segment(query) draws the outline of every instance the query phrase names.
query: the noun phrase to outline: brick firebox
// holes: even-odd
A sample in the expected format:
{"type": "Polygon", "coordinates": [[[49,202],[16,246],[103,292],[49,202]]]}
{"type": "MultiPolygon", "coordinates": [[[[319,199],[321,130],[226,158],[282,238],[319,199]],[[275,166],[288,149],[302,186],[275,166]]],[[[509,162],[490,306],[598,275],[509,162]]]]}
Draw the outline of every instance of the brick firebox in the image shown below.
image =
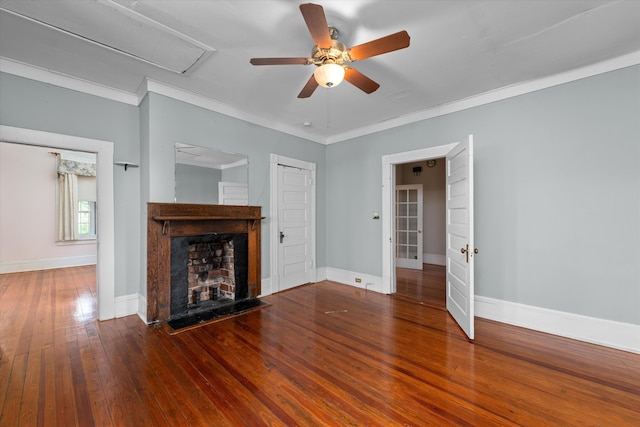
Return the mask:
{"type": "Polygon", "coordinates": [[[189,245],[187,266],[188,270],[188,304],[196,304],[200,301],[223,299],[235,300],[235,262],[233,240],[223,242],[195,243],[189,245]]]}

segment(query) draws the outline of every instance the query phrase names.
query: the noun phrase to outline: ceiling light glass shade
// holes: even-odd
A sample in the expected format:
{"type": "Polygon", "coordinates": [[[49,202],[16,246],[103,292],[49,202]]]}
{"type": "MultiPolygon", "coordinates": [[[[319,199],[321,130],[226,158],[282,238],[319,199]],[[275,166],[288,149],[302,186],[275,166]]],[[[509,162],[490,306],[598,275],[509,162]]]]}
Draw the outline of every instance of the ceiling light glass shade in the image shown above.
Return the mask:
{"type": "Polygon", "coordinates": [[[342,82],[344,78],[345,70],[341,65],[331,63],[329,64],[325,64],[317,68],[314,72],[314,76],[317,83],[321,86],[328,88],[334,87],[338,85],[342,82]]]}

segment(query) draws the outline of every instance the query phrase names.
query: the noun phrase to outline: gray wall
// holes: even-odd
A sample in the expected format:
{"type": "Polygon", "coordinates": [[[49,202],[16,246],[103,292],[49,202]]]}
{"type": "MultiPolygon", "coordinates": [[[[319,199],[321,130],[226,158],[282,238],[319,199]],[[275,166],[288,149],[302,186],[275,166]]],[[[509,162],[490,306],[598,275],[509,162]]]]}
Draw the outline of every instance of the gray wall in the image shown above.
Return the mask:
{"type": "Polygon", "coordinates": [[[341,242],[331,246],[327,261],[328,266],[381,276],[381,225],[369,218],[371,210],[381,210],[381,156],[454,142],[473,133],[475,142],[475,240],[480,252],[476,259],[476,294],[487,297],[640,325],[640,89],[640,65],[532,93],[327,146],[327,242],[341,242]]]}
{"type": "MultiPolygon", "coordinates": [[[[371,211],[381,211],[381,156],[454,142],[472,133],[475,138],[475,203],[476,243],[481,252],[476,259],[476,294],[484,296],[600,318],[640,324],[640,101],[640,69],[639,65],[325,147],[152,93],[135,107],[6,74],[0,74],[0,122],[6,125],[113,141],[116,160],[140,161],[141,168],[114,167],[116,246],[116,296],[145,291],[145,201],[169,202],[173,200],[173,149],[176,141],[247,154],[249,158],[249,203],[262,206],[265,217],[269,215],[269,153],[273,153],[317,163],[317,265],[381,276],[381,221],[371,220],[371,211]]],[[[269,217],[263,222],[262,249],[262,277],[269,277],[269,217]]]]}

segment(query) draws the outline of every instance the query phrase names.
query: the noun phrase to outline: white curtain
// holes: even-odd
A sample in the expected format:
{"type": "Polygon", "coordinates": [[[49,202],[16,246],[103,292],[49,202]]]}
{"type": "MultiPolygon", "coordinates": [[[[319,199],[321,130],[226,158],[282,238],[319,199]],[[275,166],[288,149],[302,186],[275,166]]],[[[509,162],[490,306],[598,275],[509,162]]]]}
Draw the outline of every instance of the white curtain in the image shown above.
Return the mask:
{"type": "Polygon", "coordinates": [[[58,239],[62,241],[69,240],[78,240],[78,226],[77,222],[78,210],[78,176],[96,177],[96,167],[95,163],[88,163],[64,158],[59,155],[57,167],[59,186],[59,216],[58,239]]]}
{"type": "Polygon", "coordinates": [[[59,187],[59,227],[58,240],[78,240],[77,220],[78,200],[78,192],[77,175],[69,173],[64,173],[58,175],[59,187]]]}

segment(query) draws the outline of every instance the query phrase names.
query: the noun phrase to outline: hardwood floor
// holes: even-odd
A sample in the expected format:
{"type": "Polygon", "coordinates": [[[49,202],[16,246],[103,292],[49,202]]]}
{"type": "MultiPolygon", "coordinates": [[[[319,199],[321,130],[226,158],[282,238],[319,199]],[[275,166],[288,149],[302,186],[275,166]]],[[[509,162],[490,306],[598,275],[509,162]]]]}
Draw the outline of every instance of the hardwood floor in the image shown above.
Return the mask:
{"type": "Polygon", "coordinates": [[[422,303],[431,305],[442,308],[446,308],[446,267],[432,264],[423,264],[422,270],[409,269],[403,268],[396,268],[396,295],[414,300],[422,303]]]}
{"type": "Polygon", "coordinates": [[[162,328],[146,327],[136,315],[103,322],[96,321],[95,270],[88,267],[0,275],[0,426],[143,426],[147,425],[172,426],[370,426],[479,425],[640,426],[640,356],[476,318],[476,340],[471,344],[444,310],[327,281],[265,297],[269,307],[171,336],[162,328]]]}

